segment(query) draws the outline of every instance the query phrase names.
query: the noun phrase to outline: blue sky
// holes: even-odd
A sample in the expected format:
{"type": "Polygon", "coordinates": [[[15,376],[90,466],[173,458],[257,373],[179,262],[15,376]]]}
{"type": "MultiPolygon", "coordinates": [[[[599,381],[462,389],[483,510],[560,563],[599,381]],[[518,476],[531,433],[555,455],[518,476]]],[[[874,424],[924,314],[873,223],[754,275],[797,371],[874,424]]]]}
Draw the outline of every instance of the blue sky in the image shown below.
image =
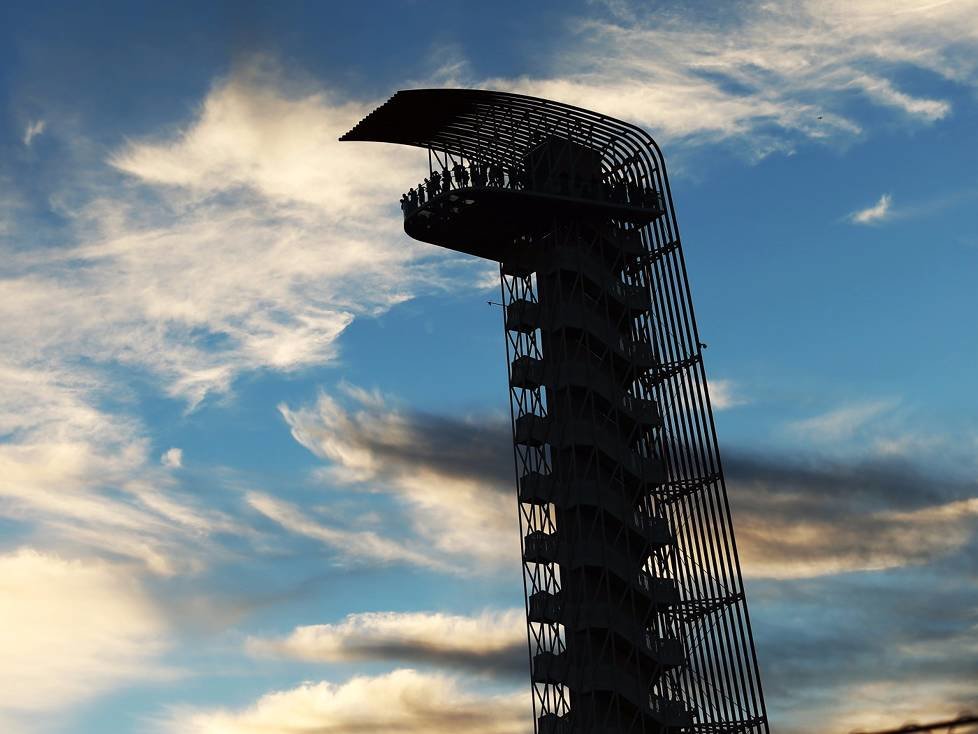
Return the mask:
{"type": "Polygon", "coordinates": [[[445,724],[477,734],[514,734],[531,730],[502,334],[493,267],[409,240],[401,230],[398,196],[422,176],[423,153],[335,139],[397,89],[425,86],[489,87],[560,99],[638,123],[655,135],[667,158],[706,356],[769,709],[777,731],[802,734],[896,724],[978,708],[978,369],[978,176],[978,4],[971,2],[628,3],[608,2],[482,3],[6,3],[0,11],[0,647],[0,730],[14,732],[126,732],[447,731],[445,724]]]}

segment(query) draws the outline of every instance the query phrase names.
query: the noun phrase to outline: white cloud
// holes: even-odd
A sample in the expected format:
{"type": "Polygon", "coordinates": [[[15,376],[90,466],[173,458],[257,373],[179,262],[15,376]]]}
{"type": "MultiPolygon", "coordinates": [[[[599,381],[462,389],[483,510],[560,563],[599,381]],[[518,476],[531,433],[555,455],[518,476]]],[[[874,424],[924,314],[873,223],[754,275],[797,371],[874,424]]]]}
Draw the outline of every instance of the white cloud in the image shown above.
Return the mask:
{"type": "Polygon", "coordinates": [[[369,563],[392,564],[404,563],[443,570],[449,569],[446,564],[422,546],[417,547],[396,541],[372,531],[353,530],[329,525],[309,518],[308,512],[289,503],[258,492],[250,492],[247,497],[248,504],[254,509],[291,532],[318,540],[336,551],[338,561],[350,565],[369,563]]]}
{"type": "Polygon", "coordinates": [[[34,139],[45,131],[46,123],[43,119],[40,119],[35,121],[30,121],[27,126],[23,138],[23,143],[26,147],[30,147],[34,139]]]}
{"type": "Polygon", "coordinates": [[[181,448],[173,447],[163,453],[160,460],[162,465],[169,468],[181,468],[183,464],[183,453],[181,448]]]}
{"type": "MultiPolygon", "coordinates": [[[[111,171],[81,160],[71,194],[48,192],[78,240],[61,248],[36,249],[25,246],[29,235],[4,222],[4,295],[0,300],[2,370],[18,404],[6,404],[0,422],[16,425],[15,439],[3,448],[5,514],[45,524],[46,531],[139,558],[165,573],[182,566],[172,552],[196,532],[205,535],[226,521],[202,512],[174,493],[170,477],[147,458],[148,443],[138,422],[99,407],[115,380],[100,370],[117,364],[152,374],[167,393],[195,405],[214,392],[229,391],[237,374],[263,369],[294,370],[336,359],[336,339],[358,314],[377,314],[420,290],[444,287],[444,253],[406,240],[399,232],[395,201],[423,154],[403,147],[337,143],[336,138],[375,104],[350,101],[329,90],[295,85],[265,59],[238,66],[229,77],[216,80],[192,118],[175,132],[130,141],[110,155],[111,171]],[[110,490],[124,486],[124,503],[110,490]],[[76,365],[90,365],[82,377],[76,365]]],[[[970,83],[975,66],[973,48],[978,35],[973,3],[828,3],[742,4],[722,31],[690,18],[617,6],[618,23],[579,23],[580,43],[559,61],[559,77],[497,80],[501,86],[562,98],[633,119],[669,136],[707,139],[760,132],[772,126],[815,137],[859,127],[833,100],[854,90],[925,121],[949,114],[948,103],[915,95],[887,72],[899,64],[929,71],[958,83],[970,83]]],[[[393,486],[437,545],[491,558],[512,526],[507,505],[480,485],[417,471],[404,473],[393,486]],[[438,532],[434,520],[448,495],[466,498],[471,510],[438,532]]],[[[367,453],[332,441],[337,471],[377,477],[367,453]]],[[[25,146],[44,131],[44,120],[32,120],[24,133],[25,146]]],[[[455,62],[441,72],[443,81],[468,73],[455,62]]],[[[722,384],[715,386],[718,408],[727,403],[722,384]]]]}
{"type": "MultiPolygon", "coordinates": [[[[864,514],[855,509],[845,519],[808,517],[783,512],[783,508],[794,500],[789,492],[780,497],[772,496],[768,513],[738,513],[737,536],[745,573],[754,578],[805,578],[858,571],[879,570],[927,563],[961,549],[973,538],[978,527],[978,498],[965,499],[909,511],[883,511],[864,514]]],[[[751,492],[751,487],[736,487],[735,492],[751,492]]]]}
{"type": "Polygon", "coordinates": [[[0,343],[7,358],[22,365],[29,360],[92,360],[97,364],[120,363],[153,373],[169,394],[196,404],[211,392],[227,392],[238,373],[263,369],[288,371],[329,362],[336,357],[336,339],[357,315],[379,314],[421,290],[441,289],[448,284],[442,266],[470,268],[460,282],[474,284],[480,275],[476,263],[460,264],[444,251],[409,240],[400,232],[398,194],[422,169],[422,153],[403,147],[339,143],[336,138],[366,113],[373,104],[342,102],[323,90],[294,90],[269,63],[258,61],[215,83],[196,116],[181,132],[166,138],[131,141],[111,157],[112,165],[132,178],[122,187],[108,169],[78,186],[89,198],[59,212],[70,220],[80,242],[60,249],[12,248],[5,260],[6,277],[0,315],[8,326],[0,343]]]}
{"type": "Polygon", "coordinates": [[[335,360],[337,338],[356,316],[378,314],[416,293],[446,287],[445,268],[457,267],[444,252],[407,240],[399,230],[398,190],[416,174],[419,151],[336,142],[373,105],[339,101],[328,91],[291,88],[273,67],[260,60],[218,80],[185,128],[170,136],[131,141],[113,155],[111,168],[80,157],[71,193],[49,192],[72,240],[59,247],[31,247],[34,229],[6,226],[0,308],[0,431],[10,436],[0,448],[0,514],[42,530],[51,546],[67,543],[140,560],[156,572],[170,574],[200,568],[218,550],[208,541],[217,531],[242,532],[226,516],[202,508],[182,492],[173,474],[179,455],[169,452],[161,462],[152,456],[147,427],[126,413],[126,383],[148,376],[163,392],[194,407],[211,394],[229,391],[238,374],[260,370],[290,371],[335,360]]]}
{"type": "Polygon", "coordinates": [[[459,730],[471,734],[527,734],[533,730],[529,696],[523,693],[498,695],[476,694],[466,691],[452,678],[403,669],[375,677],[355,677],[341,684],[327,682],[307,683],[293,689],[266,694],[251,706],[241,710],[176,710],[163,727],[163,731],[184,734],[267,734],[293,732],[329,732],[333,734],[353,734],[359,732],[392,732],[426,734],[456,734],[459,730]]]}
{"type": "MultiPolygon", "coordinates": [[[[451,463],[479,462],[491,465],[496,457],[493,448],[482,443],[457,447],[465,456],[440,456],[438,461],[429,461],[433,441],[438,439],[396,409],[377,403],[378,395],[368,394],[357,410],[349,411],[328,395],[321,394],[315,406],[293,409],[283,405],[279,407],[296,440],[316,455],[329,461],[328,477],[334,482],[375,492],[388,492],[406,507],[411,528],[433,551],[458,559],[475,560],[481,569],[517,564],[519,555],[515,493],[501,492],[497,476],[479,477],[473,470],[451,471],[451,463]],[[446,517],[446,507],[452,508],[446,517]]],[[[495,465],[492,470],[498,474],[506,472],[495,465]]]]}
{"type": "MultiPolygon", "coordinates": [[[[61,248],[32,249],[8,222],[1,318],[7,326],[0,337],[4,374],[13,376],[25,404],[45,405],[45,415],[16,406],[0,418],[17,424],[17,435],[2,455],[10,477],[2,484],[7,515],[45,523],[46,531],[137,557],[168,573],[181,566],[171,550],[185,543],[191,528],[205,536],[226,521],[201,512],[174,493],[171,478],[150,460],[143,426],[98,406],[115,381],[101,369],[119,364],[154,376],[166,393],[196,405],[209,394],[230,391],[237,374],[264,369],[288,371],[335,360],[337,338],[358,314],[378,314],[420,290],[445,287],[445,255],[400,235],[395,200],[423,155],[402,147],[337,143],[336,138],[375,104],[350,101],[329,90],[293,84],[267,60],[258,59],[215,81],[195,114],[178,131],[130,141],[110,155],[111,171],[82,160],[70,194],[49,192],[78,240],[61,248]],[[126,488],[127,502],[117,502],[107,477],[126,488]],[[84,379],[77,377],[77,364],[90,365],[84,379]],[[67,410],[61,434],[57,410],[67,410]]],[[[561,76],[497,81],[505,87],[565,98],[639,121],[668,136],[725,137],[776,126],[816,137],[833,130],[854,132],[858,125],[830,104],[832,96],[852,88],[924,120],[947,115],[946,103],[917,96],[882,71],[898,61],[966,84],[975,68],[969,50],[978,36],[969,3],[913,6],[794,3],[779,6],[751,3],[739,7],[731,27],[720,32],[688,17],[655,15],[655,22],[638,7],[617,13],[627,23],[580,23],[581,44],[560,61],[561,76]]],[[[484,491],[485,486],[418,471],[405,472],[392,486],[412,510],[412,519],[441,549],[461,549],[480,558],[494,557],[512,527],[509,502],[484,491]],[[447,496],[468,498],[471,510],[438,532],[436,516],[447,496]]],[[[363,452],[335,441],[337,471],[377,476],[363,452]]],[[[25,145],[44,130],[44,120],[34,120],[25,132],[25,145]]],[[[465,75],[464,64],[453,63],[443,78],[465,75]]],[[[722,384],[714,386],[718,408],[727,403],[722,384]]]]}
{"type": "Polygon", "coordinates": [[[709,381],[708,386],[711,404],[714,410],[724,410],[746,404],[750,402],[740,394],[737,387],[733,381],[728,379],[714,379],[709,381]]]}
{"type": "Polygon", "coordinates": [[[864,90],[867,95],[880,103],[901,109],[908,114],[930,121],[935,121],[945,117],[951,112],[951,105],[945,101],[922,98],[916,98],[897,90],[889,80],[869,77],[860,77],[854,81],[854,85],[864,90]]]}
{"type": "Polygon", "coordinates": [[[888,457],[918,458],[937,449],[948,449],[948,442],[946,436],[903,432],[892,435],[879,437],[873,441],[873,449],[879,456],[888,457]]]}
{"type": "Polygon", "coordinates": [[[892,400],[878,400],[847,405],[813,417],[789,423],[787,427],[792,432],[804,438],[821,442],[831,442],[848,440],[867,424],[893,408],[897,404],[892,400]]]}
{"type": "Polygon", "coordinates": [[[169,472],[151,459],[149,443],[137,421],[98,409],[95,405],[107,390],[93,375],[77,370],[73,372],[8,367],[0,360],[0,432],[7,438],[0,446],[0,516],[31,524],[48,546],[65,544],[138,560],[154,573],[170,574],[199,568],[213,532],[235,530],[235,524],[221,513],[199,507],[195,501],[180,491],[169,472]]]}
{"type": "Polygon", "coordinates": [[[462,658],[477,659],[508,652],[526,645],[525,613],[522,608],[503,611],[487,611],[475,616],[467,616],[422,612],[379,612],[351,614],[338,624],[323,624],[298,627],[284,639],[250,638],[246,646],[251,653],[308,661],[334,662],[390,658],[399,654],[409,659],[450,661],[462,658]]]}
{"type": "Polygon", "coordinates": [[[40,712],[53,712],[78,703],[117,686],[164,674],[156,659],[166,644],[167,628],[157,610],[129,573],[118,567],[99,562],[66,559],[28,549],[0,555],[0,684],[0,707],[26,722],[35,720],[40,712]]]}
{"type": "Polygon", "coordinates": [[[203,102],[194,122],[177,135],[159,140],[133,142],[112,156],[112,165],[144,181],[189,190],[200,196],[242,188],[254,191],[273,203],[313,205],[337,221],[349,215],[362,224],[377,210],[393,209],[404,186],[421,173],[422,152],[400,146],[361,145],[338,142],[338,138],[371,110],[371,103],[342,101],[325,89],[297,89],[274,63],[264,58],[257,58],[240,67],[233,76],[216,84],[203,102]]]}
{"type": "Polygon", "coordinates": [[[690,374],[686,374],[680,378],[670,383],[659,399],[673,410],[695,409],[706,401],[708,395],[711,406],[714,411],[721,411],[748,404],[750,400],[743,394],[739,386],[733,380],[721,378],[710,378],[705,384],[693,379],[690,374]]]}
{"type": "Polygon", "coordinates": [[[849,215],[849,219],[853,222],[859,224],[871,224],[883,221],[887,219],[891,216],[891,196],[888,194],[883,194],[876,204],[861,210],[855,211],[849,215]]]}
{"type": "Polygon", "coordinates": [[[935,74],[959,84],[974,85],[978,40],[978,6],[974,1],[923,3],[907,0],[850,3],[839,0],[790,0],[776,3],[756,1],[730,6],[720,22],[709,13],[667,13],[659,5],[611,3],[613,21],[579,21],[577,39],[552,60],[556,74],[485,80],[481,86],[493,86],[574,103],[647,126],[658,139],[694,139],[703,142],[726,138],[740,138],[753,156],[793,147],[792,138],[824,139],[861,133],[862,126],[851,102],[854,92],[869,101],[926,124],[951,114],[950,102],[916,94],[911,84],[901,89],[901,71],[912,68],[935,74]]]}

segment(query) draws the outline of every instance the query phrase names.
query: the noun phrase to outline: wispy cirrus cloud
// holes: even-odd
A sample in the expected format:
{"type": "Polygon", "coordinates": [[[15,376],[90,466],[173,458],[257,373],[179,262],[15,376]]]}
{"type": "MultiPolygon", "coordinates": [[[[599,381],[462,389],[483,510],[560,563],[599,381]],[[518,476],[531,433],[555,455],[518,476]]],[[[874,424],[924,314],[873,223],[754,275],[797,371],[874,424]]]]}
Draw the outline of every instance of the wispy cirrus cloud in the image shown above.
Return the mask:
{"type": "Polygon", "coordinates": [[[422,160],[421,152],[401,146],[371,146],[367,156],[359,145],[339,143],[338,138],[374,107],[371,101],[351,101],[328,89],[296,83],[272,58],[256,56],[239,65],[231,76],[218,80],[202,102],[193,120],[176,134],[131,141],[110,156],[111,165],[145,183],[172,187],[200,199],[221,192],[244,190],[256,192],[264,200],[289,205],[313,205],[333,222],[350,215],[361,228],[377,210],[391,213],[405,181],[413,181],[422,160]]]}
{"type": "Polygon", "coordinates": [[[348,565],[386,565],[405,564],[447,571],[450,567],[435,554],[428,552],[421,543],[402,542],[371,530],[362,530],[319,521],[302,508],[263,493],[251,492],[247,496],[247,503],[255,510],[290,532],[319,541],[332,549],[337,563],[348,565]]]}
{"type": "Polygon", "coordinates": [[[335,355],[335,340],[357,314],[379,313],[409,296],[411,285],[433,284],[434,272],[410,267],[427,253],[398,240],[392,203],[397,200],[386,175],[404,165],[405,153],[380,150],[352,170],[353,153],[340,148],[334,137],[365,111],[366,107],[334,105],[323,95],[285,96],[265,70],[246,69],[214,86],[192,126],[174,139],[130,143],[111,158],[114,167],[132,177],[108,196],[97,197],[67,212],[80,232],[79,243],[59,250],[14,250],[6,269],[9,278],[2,307],[8,322],[31,327],[31,340],[17,328],[8,333],[9,355],[21,357],[29,343],[33,353],[52,358],[86,355],[100,362],[115,361],[154,373],[169,393],[196,403],[209,393],[227,391],[236,375],[254,369],[290,370],[330,361],[335,355]],[[359,287],[351,287],[346,278],[357,272],[359,287]],[[59,304],[75,304],[69,313],[59,304]]]}
{"type": "Polygon", "coordinates": [[[476,671],[526,674],[526,642],[525,611],[521,608],[502,611],[488,611],[472,616],[431,612],[377,612],[350,614],[339,623],[299,626],[283,638],[248,638],[247,649],[254,655],[279,657],[310,662],[376,661],[400,660],[407,663],[454,667],[476,671]]]}
{"type": "Polygon", "coordinates": [[[466,689],[456,679],[443,675],[422,673],[408,669],[400,669],[384,675],[354,677],[340,684],[328,682],[306,683],[296,688],[267,693],[249,707],[237,710],[176,708],[159,727],[162,732],[185,734],[252,734],[258,732],[280,732],[311,731],[344,734],[348,732],[385,731],[425,734],[454,734],[459,731],[475,734],[527,734],[533,729],[529,697],[526,693],[496,694],[476,693],[466,689]]]}
{"type": "Polygon", "coordinates": [[[150,571],[163,576],[200,569],[202,561],[216,551],[212,538],[216,533],[241,531],[241,526],[222,512],[206,506],[178,486],[168,466],[161,466],[151,457],[149,440],[138,420],[101,409],[95,403],[108,393],[99,376],[88,370],[74,370],[0,366],[0,432],[6,437],[0,446],[0,516],[28,525],[47,546],[93,550],[114,558],[125,558],[137,561],[150,571]]]}
{"type": "Polygon", "coordinates": [[[329,362],[336,356],[336,339],[357,315],[376,315],[420,291],[443,289],[449,281],[443,268],[468,268],[468,285],[479,282],[478,266],[460,265],[445,253],[401,237],[396,201],[404,182],[413,180],[420,153],[403,147],[372,146],[367,156],[359,145],[338,143],[337,138],[371,108],[373,103],[344,101],[325,89],[295,88],[271,61],[258,59],[238,67],[231,76],[216,80],[193,119],[175,134],[130,141],[110,155],[109,164],[85,161],[89,168],[58,213],[71,222],[70,240],[61,248],[33,249],[13,236],[6,256],[0,313],[10,326],[2,340],[6,359],[60,361],[83,358],[100,365],[118,363],[151,373],[167,393],[196,405],[209,394],[227,392],[239,373],[264,369],[288,371],[329,362]]]}
{"type": "Polygon", "coordinates": [[[909,115],[930,122],[939,120],[950,114],[952,108],[949,102],[942,100],[914,97],[895,88],[892,82],[884,78],[866,76],[855,79],[853,85],[861,90],[870,98],[882,105],[897,108],[909,115]]]}
{"type": "Polygon", "coordinates": [[[0,335],[0,424],[7,439],[0,448],[0,515],[44,531],[49,543],[64,542],[140,560],[155,572],[169,574],[201,567],[217,549],[209,542],[217,532],[243,532],[243,527],[187,495],[174,475],[180,456],[168,452],[162,463],[154,456],[149,429],[135,415],[124,385],[138,382],[195,408],[210,395],[229,394],[238,375],[264,370],[287,372],[336,360],[338,337],[355,317],[377,315],[417,293],[446,288],[448,272],[465,271],[461,281],[476,285],[482,275],[433,249],[413,245],[398,234],[397,189],[412,176],[417,152],[374,145],[369,155],[336,139],[373,105],[344,101],[327,90],[290,85],[272,62],[257,58],[216,81],[199,108],[181,129],[147,139],[130,140],[110,155],[109,163],[80,156],[70,192],[48,192],[67,224],[60,246],[33,247],[31,227],[5,223],[0,318],[6,326],[0,335]]]}
{"type": "Polygon", "coordinates": [[[895,407],[896,401],[888,399],[851,403],[812,417],[790,422],[787,427],[789,431],[801,437],[821,442],[836,442],[850,439],[869,423],[895,407]]]}
{"type": "Polygon", "coordinates": [[[525,76],[515,79],[494,78],[482,84],[567,101],[640,123],[661,138],[701,143],[727,139],[739,141],[754,157],[791,149],[801,140],[839,139],[863,133],[855,99],[892,110],[907,119],[926,124],[945,118],[954,111],[949,100],[931,97],[904,81],[906,70],[924,71],[964,86],[974,86],[978,25],[974,2],[920,4],[912,1],[851,3],[795,0],[781,3],[745,2],[712,12],[664,12],[662,7],[636,3],[611,2],[608,20],[591,18],[571,24],[577,35],[572,50],[554,55],[554,75],[525,76]]]}
{"type": "Polygon", "coordinates": [[[892,199],[889,194],[883,194],[877,202],[877,203],[871,206],[851,213],[848,218],[852,222],[858,224],[875,224],[889,219],[892,215],[892,208],[891,210],[892,199]]]}
{"type": "Polygon", "coordinates": [[[411,529],[429,548],[452,557],[478,561],[473,568],[487,570],[518,561],[519,539],[514,529],[516,520],[515,483],[508,423],[500,418],[484,417],[468,422],[398,410],[370,393],[352,391],[354,407],[347,408],[334,397],[323,393],[314,405],[293,408],[283,405],[279,408],[295,439],[313,453],[329,462],[326,473],[331,482],[363,491],[388,493],[406,509],[411,529]],[[450,517],[445,516],[445,506],[453,507],[450,517]]]}

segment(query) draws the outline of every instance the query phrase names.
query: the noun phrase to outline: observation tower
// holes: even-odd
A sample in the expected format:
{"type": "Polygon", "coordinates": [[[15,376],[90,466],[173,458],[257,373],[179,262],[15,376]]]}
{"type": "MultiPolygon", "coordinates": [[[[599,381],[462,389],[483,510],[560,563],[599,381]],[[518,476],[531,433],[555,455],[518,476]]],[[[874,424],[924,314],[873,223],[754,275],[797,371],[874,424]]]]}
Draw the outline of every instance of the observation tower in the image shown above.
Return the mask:
{"type": "Polygon", "coordinates": [[[401,198],[405,231],[412,238],[498,262],[501,276],[536,734],[627,734],[769,732],[698,335],[677,225],[662,156],[655,142],[642,129],[600,114],[547,100],[489,90],[401,90],[340,139],[397,143],[429,150],[428,176],[401,198]]]}

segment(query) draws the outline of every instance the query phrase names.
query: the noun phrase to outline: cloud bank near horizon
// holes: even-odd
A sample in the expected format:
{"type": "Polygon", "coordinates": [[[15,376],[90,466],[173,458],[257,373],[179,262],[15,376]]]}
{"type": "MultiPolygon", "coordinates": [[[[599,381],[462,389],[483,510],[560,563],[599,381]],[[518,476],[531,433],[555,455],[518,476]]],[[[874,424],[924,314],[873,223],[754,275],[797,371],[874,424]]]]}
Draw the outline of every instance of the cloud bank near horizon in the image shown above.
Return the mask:
{"type": "Polygon", "coordinates": [[[338,684],[327,681],[305,683],[295,688],[267,693],[249,707],[234,710],[176,708],[159,727],[160,734],[252,734],[258,732],[312,731],[336,734],[371,731],[394,731],[415,734],[455,734],[461,730],[471,734],[528,734],[532,729],[528,693],[495,694],[471,691],[449,676],[424,673],[409,669],[399,669],[379,676],[357,676],[338,684]]]}

